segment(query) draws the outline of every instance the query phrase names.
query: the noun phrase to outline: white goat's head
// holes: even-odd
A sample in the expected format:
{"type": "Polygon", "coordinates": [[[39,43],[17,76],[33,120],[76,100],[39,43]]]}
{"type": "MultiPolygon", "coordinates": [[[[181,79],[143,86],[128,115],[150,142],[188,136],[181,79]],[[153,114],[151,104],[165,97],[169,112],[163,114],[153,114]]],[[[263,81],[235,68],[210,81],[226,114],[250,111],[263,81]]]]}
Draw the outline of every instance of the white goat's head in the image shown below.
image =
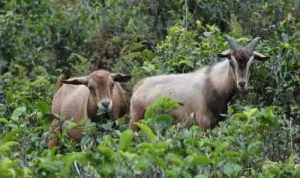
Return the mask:
{"type": "Polygon", "coordinates": [[[233,72],[232,73],[236,82],[238,90],[242,92],[248,91],[247,90],[248,86],[248,82],[250,74],[249,72],[251,64],[252,64],[253,60],[265,61],[268,57],[260,53],[255,51],[255,47],[257,46],[258,42],[260,39],[260,37],[257,37],[252,40],[247,46],[240,46],[237,42],[236,40],[231,37],[226,35],[225,38],[228,43],[230,47],[230,49],[225,51],[218,55],[221,57],[226,57],[229,61],[233,72]]]}

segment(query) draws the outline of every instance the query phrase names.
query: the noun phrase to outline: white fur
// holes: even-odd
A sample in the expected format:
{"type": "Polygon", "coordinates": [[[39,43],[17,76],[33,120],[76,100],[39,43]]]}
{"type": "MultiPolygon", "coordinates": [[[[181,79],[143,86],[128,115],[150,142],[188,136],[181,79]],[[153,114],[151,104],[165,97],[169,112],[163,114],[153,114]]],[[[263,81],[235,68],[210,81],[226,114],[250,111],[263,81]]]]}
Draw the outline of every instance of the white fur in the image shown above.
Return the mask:
{"type": "Polygon", "coordinates": [[[200,127],[207,128],[213,127],[216,122],[215,118],[213,116],[221,113],[212,113],[212,112],[207,104],[209,102],[214,102],[217,104],[226,105],[227,98],[230,93],[236,86],[234,78],[234,74],[228,60],[224,60],[212,66],[210,73],[207,73],[208,68],[206,67],[191,73],[180,74],[162,75],[146,78],[137,85],[131,99],[131,107],[130,111],[131,117],[130,126],[134,128],[134,123],[143,118],[143,112],[153,101],[162,96],[171,98],[182,104],[178,109],[172,112],[178,122],[185,123],[190,123],[191,119],[196,119],[196,121],[200,127]],[[216,101],[207,101],[207,95],[212,95],[207,82],[207,77],[211,82],[212,86],[221,98],[211,98],[212,100],[217,99],[216,101]]]}

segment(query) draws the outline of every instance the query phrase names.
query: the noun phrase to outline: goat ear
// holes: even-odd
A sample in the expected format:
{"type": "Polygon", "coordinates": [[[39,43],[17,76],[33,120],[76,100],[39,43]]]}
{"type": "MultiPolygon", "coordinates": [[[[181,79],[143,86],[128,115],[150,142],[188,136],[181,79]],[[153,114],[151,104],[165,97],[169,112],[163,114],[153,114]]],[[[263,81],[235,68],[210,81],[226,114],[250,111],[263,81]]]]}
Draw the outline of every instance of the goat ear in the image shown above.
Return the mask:
{"type": "Polygon", "coordinates": [[[121,73],[112,73],[111,75],[114,81],[121,82],[126,82],[130,80],[132,78],[130,77],[132,76],[121,73]]]}
{"type": "Polygon", "coordinates": [[[254,59],[257,60],[261,61],[265,61],[270,58],[268,57],[270,56],[266,56],[258,52],[254,51],[254,59]]]}
{"type": "Polygon", "coordinates": [[[227,49],[229,50],[222,51],[224,52],[218,54],[218,57],[225,58],[226,58],[230,59],[231,55],[231,50],[227,49]]]}
{"type": "Polygon", "coordinates": [[[86,76],[82,77],[78,77],[72,78],[65,80],[60,81],[64,84],[68,84],[79,85],[88,85],[88,77],[86,76]]]}

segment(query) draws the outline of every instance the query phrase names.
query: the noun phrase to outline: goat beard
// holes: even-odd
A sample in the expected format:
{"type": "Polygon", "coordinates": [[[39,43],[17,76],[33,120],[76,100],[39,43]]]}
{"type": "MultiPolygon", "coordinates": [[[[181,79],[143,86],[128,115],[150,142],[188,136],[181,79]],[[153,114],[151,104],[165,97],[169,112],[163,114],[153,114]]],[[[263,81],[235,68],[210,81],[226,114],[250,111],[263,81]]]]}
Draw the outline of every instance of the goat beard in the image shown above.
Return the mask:
{"type": "Polygon", "coordinates": [[[240,95],[243,96],[247,95],[249,93],[248,89],[240,89],[238,90],[240,95]]]}

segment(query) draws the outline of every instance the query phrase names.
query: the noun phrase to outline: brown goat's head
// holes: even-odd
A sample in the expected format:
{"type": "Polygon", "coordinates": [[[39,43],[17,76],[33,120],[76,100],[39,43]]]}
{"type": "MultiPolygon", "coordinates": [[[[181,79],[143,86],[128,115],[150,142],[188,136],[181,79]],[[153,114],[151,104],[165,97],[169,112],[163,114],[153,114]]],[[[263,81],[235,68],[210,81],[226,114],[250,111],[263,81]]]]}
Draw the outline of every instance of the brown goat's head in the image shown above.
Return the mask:
{"type": "Polygon", "coordinates": [[[107,71],[103,70],[97,70],[88,75],[88,76],[72,78],[67,80],[63,80],[62,83],[67,84],[80,85],[84,85],[88,87],[90,91],[90,93],[93,99],[93,104],[94,102],[97,106],[98,111],[96,112],[99,114],[107,113],[111,113],[112,112],[113,104],[112,100],[113,92],[115,82],[125,82],[129,80],[130,76],[124,74],[118,73],[111,73],[107,71]]]}
{"type": "Polygon", "coordinates": [[[233,75],[237,85],[237,87],[239,91],[244,92],[247,90],[250,73],[249,74],[250,67],[254,59],[255,60],[264,61],[269,58],[268,57],[262,54],[255,51],[255,47],[257,46],[258,42],[260,39],[260,37],[257,37],[252,40],[248,45],[243,47],[238,44],[233,38],[229,36],[225,36],[225,38],[228,43],[230,47],[230,49],[225,51],[218,55],[221,57],[225,57],[228,59],[233,72],[233,75]]]}

